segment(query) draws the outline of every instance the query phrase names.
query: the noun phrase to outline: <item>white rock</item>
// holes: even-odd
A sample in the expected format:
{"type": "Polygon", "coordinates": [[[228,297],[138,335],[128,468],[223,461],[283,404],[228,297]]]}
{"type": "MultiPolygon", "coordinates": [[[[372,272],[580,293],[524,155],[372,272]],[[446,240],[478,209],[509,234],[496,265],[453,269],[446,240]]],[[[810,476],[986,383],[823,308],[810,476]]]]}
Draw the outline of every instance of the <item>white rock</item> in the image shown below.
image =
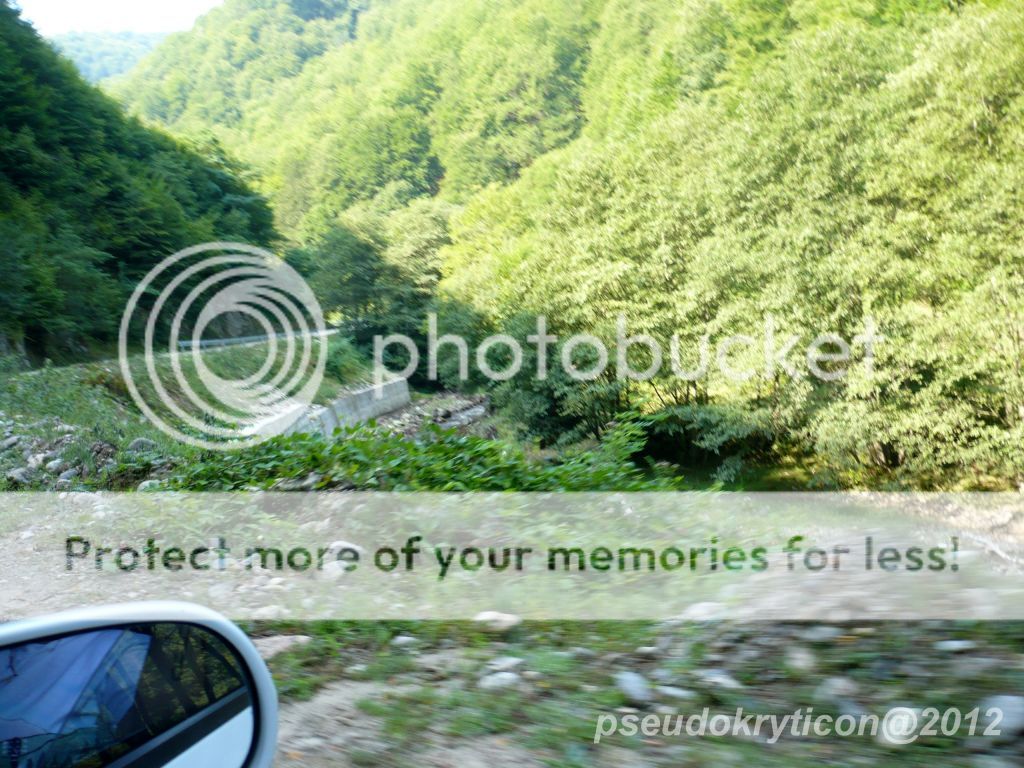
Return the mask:
{"type": "Polygon", "coordinates": [[[357,544],[342,540],[338,540],[331,543],[328,548],[329,552],[334,555],[345,549],[352,550],[361,554],[365,551],[364,548],[357,544]]]}
{"type": "Polygon", "coordinates": [[[301,635],[276,635],[266,637],[254,638],[253,643],[262,658],[268,660],[279,654],[297,647],[301,647],[312,641],[311,636],[301,635]]]}
{"type": "Polygon", "coordinates": [[[251,616],[253,620],[273,620],[286,618],[288,611],[281,606],[275,605],[267,605],[259,608],[253,611],[251,616]]]}
{"type": "Polygon", "coordinates": [[[801,646],[792,646],[786,650],[786,665],[791,669],[798,672],[810,672],[814,670],[816,666],[816,657],[810,650],[801,646]]]}
{"type": "Polygon", "coordinates": [[[725,611],[725,605],[715,602],[700,602],[691,605],[683,611],[679,618],[685,621],[695,621],[700,622],[712,620],[721,616],[725,611]]]}
{"type": "Polygon", "coordinates": [[[146,452],[156,450],[158,446],[154,441],[144,437],[140,437],[133,440],[128,446],[128,450],[134,452],[146,452]]]}
{"type": "Polygon", "coordinates": [[[19,485],[26,485],[31,482],[30,471],[26,468],[23,467],[14,469],[6,473],[6,481],[19,485]]]}
{"type": "Polygon", "coordinates": [[[664,697],[680,700],[691,700],[697,697],[696,693],[692,691],[673,686],[656,686],[655,690],[664,697]]]}
{"type": "Polygon", "coordinates": [[[801,639],[807,642],[816,643],[825,643],[834,640],[843,634],[843,630],[837,627],[826,625],[816,625],[809,628],[800,634],[801,639]]]}
{"type": "Polygon", "coordinates": [[[1013,741],[1024,732],[1024,696],[1016,695],[997,695],[988,697],[980,703],[980,713],[986,726],[999,720],[995,728],[1000,731],[999,735],[993,737],[995,741],[1000,743],[1013,741]],[[994,711],[992,718],[987,715],[989,710],[997,710],[1001,715],[1001,719],[994,711]]]}
{"type": "Polygon", "coordinates": [[[978,755],[972,758],[971,764],[972,768],[1019,768],[1018,764],[1007,759],[993,755],[978,755]]]}
{"type": "Polygon", "coordinates": [[[933,645],[934,649],[941,652],[958,653],[969,651],[978,647],[976,642],[969,640],[945,640],[937,642],[933,645]]]}
{"type": "Polygon", "coordinates": [[[505,632],[521,624],[522,620],[519,616],[493,611],[485,611],[477,614],[472,621],[482,625],[486,630],[498,633],[505,632]]]}
{"type": "Polygon", "coordinates": [[[853,696],[857,693],[858,689],[856,682],[848,678],[842,677],[828,677],[820,683],[813,694],[813,698],[817,701],[827,703],[834,703],[853,696]]]}
{"type": "Polygon", "coordinates": [[[391,640],[390,645],[395,648],[399,649],[410,648],[418,645],[419,641],[416,637],[409,635],[398,635],[391,640]]]}
{"type": "Polygon", "coordinates": [[[487,663],[487,667],[490,671],[497,672],[503,672],[512,671],[522,665],[524,660],[521,658],[510,656],[501,656],[493,659],[487,663]]]}
{"type": "Polygon", "coordinates": [[[631,703],[641,705],[651,702],[653,696],[651,689],[646,679],[639,674],[631,671],[620,671],[614,675],[616,686],[631,703]]]}
{"type": "MultiPolygon", "coordinates": [[[[910,735],[915,731],[909,731],[904,727],[899,727],[893,732],[891,727],[887,728],[884,723],[889,719],[886,716],[874,739],[880,744],[892,748],[904,747],[916,740],[916,737],[911,740],[910,735]]],[[[911,727],[915,725],[920,729],[922,709],[915,707],[900,707],[905,710],[911,727]]]]}
{"type": "Polygon", "coordinates": [[[483,690],[497,690],[509,688],[517,685],[520,681],[520,676],[513,672],[495,672],[485,676],[479,680],[478,687],[483,690]]]}
{"type": "Polygon", "coordinates": [[[147,479],[140,483],[137,488],[137,492],[146,492],[159,490],[161,486],[161,481],[154,479],[147,479]]]}
{"type": "Polygon", "coordinates": [[[719,669],[711,669],[697,671],[697,677],[706,685],[712,687],[735,690],[743,688],[743,685],[727,672],[719,669]]]}

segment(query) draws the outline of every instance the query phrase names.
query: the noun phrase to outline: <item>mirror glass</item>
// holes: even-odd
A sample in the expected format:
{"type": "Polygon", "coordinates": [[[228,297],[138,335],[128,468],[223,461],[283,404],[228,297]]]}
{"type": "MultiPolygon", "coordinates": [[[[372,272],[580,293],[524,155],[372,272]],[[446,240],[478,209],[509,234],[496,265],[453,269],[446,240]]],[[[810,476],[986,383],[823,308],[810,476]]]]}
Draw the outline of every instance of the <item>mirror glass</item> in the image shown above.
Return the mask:
{"type": "Polygon", "coordinates": [[[168,765],[243,767],[255,737],[252,697],[244,665],[227,643],[209,630],[189,624],[159,623],[92,630],[0,648],[0,766],[14,768],[168,765]]]}

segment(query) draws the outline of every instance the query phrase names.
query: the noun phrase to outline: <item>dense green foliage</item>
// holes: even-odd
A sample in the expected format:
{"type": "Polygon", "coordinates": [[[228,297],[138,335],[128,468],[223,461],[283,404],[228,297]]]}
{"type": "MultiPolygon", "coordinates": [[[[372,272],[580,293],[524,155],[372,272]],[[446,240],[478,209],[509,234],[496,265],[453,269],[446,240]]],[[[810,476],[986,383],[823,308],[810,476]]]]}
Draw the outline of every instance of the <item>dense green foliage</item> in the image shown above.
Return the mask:
{"type": "Polygon", "coordinates": [[[652,383],[621,382],[611,375],[585,385],[555,376],[542,383],[527,375],[492,389],[506,411],[548,442],[601,432],[618,411],[636,406],[659,413],[650,423],[657,444],[678,446],[674,458],[721,461],[724,475],[737,472],[747,454],[781,452],[811,455],[824,483],[1010,488],[1024,481],[1024,346],[1021,219],[1024,160],[1024,12],[1017,2],[924,0],[602,0],[487,2],[483,0],[376,0],[345,29],[341,45],[323,44],[322,19],[299,24],[298,3],[228,0],[217,19],[262,16],[261,37],[292,31],[303,58],[284,44],[234,65],[216,52],[237,42],[238,28],[208,19],[195,33],[169,41],[132,76],[122,95],[141,114],[189,135],[211,131],[261,173],[283,229],[300,244],[294,253],[336,315],[382,330],[424,331],[426,309],[440,309],[443,328],[478,338],[497,330],[525,337],[533,314],[544,313],[558,336],[584,331],[609,339],[621,313],[631,328],[695,351],[703,335],[760,334],[770,315],[779,335],[855,337],[872,317],[885,337],[872,370],[860,364],[842,381],[781,375],[734,382],[714,373],[691,384],[665,374],[652,383]],[[188,78],[173,63],[199,46],[201,69],[222,62],[216,77],[188,78]],[[250,88],[257,66],[275,73],[250,88]]]}
{"type": "Polygon", "coordinates": [[[539,0],[496,5],[485,0],[455,3],[445,0],[397,0],[363,5],[340,0],[322,1],[310,21],[302,20],[307,3],[296,0],[231,0],[202,19],[191,34],[174,36],[117,88],[119,95],[140,114],[186,134],[212,131],[242,159],[260,169],[283,226],[290,231],[320,235],[350,203],[371,197],[396,180],[406,183],[415,195],[442,190],[458,199],[489,182],[511,180],[536,157],[576,136],[584,122],[578,108],[587,42],[597,3],[584,0],[555,3],[539,0]],[[336,44],[353,33],[352,43],[336,44]]]}
{"type": "Polygon", "coordinates": [[[73,32],[55,36],[52,40],[61,53],[73,61],[81,73],[89,82],[96,83],[106,78],[122,74],[128,71],[167,36],[163,33],[105,32],[73,32]]]}
{"type": "Polygon", "coordinates": [[[503,442],[433,428],[413,439],[369,426],[346,428],[334,441],[311,435],[276,437],[247,451],[207,455],[183,467],[167,482],[171,488],[189,490],[229,490],[279,487],[279,482],[310,479],[311,487],[390,491],[637,491],[670,490],[677,485],[670,477],[645,476],[630,458],[644,444],[637,424],[627,421],[608,433],[598,449],[571,453],[555,463],[529,459],[520,448],[503,442]]]}
{"type": "MultiPolygon", "coordinates": [[[[710,81],[705,96],[684,96],[667,112],[653,96],[640,108],[626,103],[617,122],[631,122],[636,109],[650,109],[650,120],[626,136],[587,137],[553,158],[544,158],[514,187],[493,190],[470,203],[453,231],[454,244],[446,253],[446,290],[492,317],[513,318],[525,307],[558,319],[561,329],[586,330],[611,338],[613,317],[622,312],[632,328],[664,339],[679,333],[683,349],[697,349],[701,335],[758,334],[770,314],[782,334],[799,333],[805,340],[830,331],[852,340],[872,316],[886,337],[872,371],[857,365],[844,381],[826,383],[786,376],[735,383],[713,374],[689,386],[668,374],[643,391],[668,408],[663,427],[713,450],[750,440],[795,444],[857,480],[878,473],[916,484],[986,484],[1024,480],[1024,381],[1021,370],[1024,246],[1019,226],[1024,148],[1024,16],[1019,5],[908,19],[902,24],[874,24],[850,19],[789,36],[752,74],[741,63],[710,81]]],[[[690,3],[686,10],[720,8],[716,3],[690,3]]],[[[518,397],[531,382],[515,382],[518,397]]],[[[685,75],[667,78],[675,89],[685,75]]],[[[726,35],[721,59],[730,59],[726,35]]]]}
{"type": "Polygon", "coordinates": [[[150,266],[179,248],[216,239],[236,239],[259,243],[273,238],[272,218],[265,202],[236,177],[236,169],[215,146],[201,152],[186,149],[166,136],[125,117],[115,102],[82,80],[71,63],[57,55],[6,2],[0,4],[0,244],[0,341],[0,347],[23,339],[31,351],[50,356],[65,355],[84,340],[102,340],[114,333],[127,293],[150,266]]]}

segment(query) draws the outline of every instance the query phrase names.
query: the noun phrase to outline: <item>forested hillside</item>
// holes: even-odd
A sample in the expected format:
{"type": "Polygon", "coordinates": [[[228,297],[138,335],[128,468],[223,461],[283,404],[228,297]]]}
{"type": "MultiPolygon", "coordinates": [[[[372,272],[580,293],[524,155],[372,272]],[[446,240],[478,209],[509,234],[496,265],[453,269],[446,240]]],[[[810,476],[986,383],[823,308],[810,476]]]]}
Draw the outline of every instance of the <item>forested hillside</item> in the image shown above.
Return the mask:
{"type": "Polygon", "coordinates": [[[487,2],[483,0],[376,0],[372,3],[229,0],[187,34],[172,37],[131,74],[119,92],[131,109],[184,135],[213,135],[258,172],[281,225],[328,306],[380,329],[422,333],[427,309],[440,309],[445,326],[473,336],[504,329],[520,338],[533,330],[529,317],[544,312],[554,333],[613,335],[616,314],[626,314],[632,331],[681,337],[683,350],[696,349],[703,334],[756,333],[770,315],[779,335],[835,333],[852,339],[872,317],[885,337],[872,371],[862,365],[840,382],[784,376],[736,382],[712,375],[690,384],[666,375],[652,383],[521,378],[492,389],[506,413],[547,442],[597,433],[619,412],[636,408],[648,413],[654,444],[670,445],[669,458],[711,462],[727,477],[752,456],[793,452],[811,458],[821,482],[1007,488],[1024,481],[1024,277],[1024,124],[1024,10],[1018,2],[949,2],[945,0],[598,0],[487,2]]]}
{"type": "Polygon", "coordinates": [[[106,78],[125,73],[133,67],[160,42],[167,36],[163,33],[107,32],[73,32],[56,36],[52,40],[61,53],[73,61],[81,73],[89,82],[96,83],[106,78]]]}
{"type": "Polygon", "coordinates": [[[215,145],[188,149],[175,140],[126,117],[114,101],[83,81],[70,62],[57,55],[5,1],[0,4],[0,193],[0,348],[1,353],[23,345],[31,355],[55,358],[80,357],[85,345],[110,339],[115,332],[128,293],[150,266],[182,247],[215,239],[237,239],[260,243],[273,238],[272,218],[265,201],[239,180],[230,161],[215,145]]]}

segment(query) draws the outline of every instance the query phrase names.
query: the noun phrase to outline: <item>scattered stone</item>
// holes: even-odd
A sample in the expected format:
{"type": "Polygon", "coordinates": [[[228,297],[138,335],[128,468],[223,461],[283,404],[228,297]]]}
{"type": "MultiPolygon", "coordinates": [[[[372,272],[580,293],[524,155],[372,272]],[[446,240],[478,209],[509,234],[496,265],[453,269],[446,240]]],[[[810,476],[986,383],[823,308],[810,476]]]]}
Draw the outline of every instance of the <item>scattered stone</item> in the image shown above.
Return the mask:
{"type": "Polygon", "coordinates": [[[261,657],[266,660],[297,647],[301,647],[312,641],[311,636],[301,635],[277,635],[265,637],[255,638],[253,642],[261,657]]]}
{"type": "Polygon", "coordinates": [[[338,540],[333,542],[329,545],[328,550],[331,554],[336,556],[340,552],[347,549],[363,554],[364,548],[357,544],[356,544],[342,540],[338,540]]]}
{"type": "Polygon", "coordinates": [[[988,717],[987,712],[992,709],[996,709],[1001,713],[1002,717],[997,727],[1000,732],[999,736],[992,736],[997,743],[1011,742],[1024,733],[1024,696],[1016,695],[996,695],[985,698],[980,705],[980,711],[985,723],[986,727],[997,720],[999,716],[988,717]]]}
{"type": "Polygon", "coordinates": [[[513,614],[508,614],[495,611],[485,611],[477,614],[472,621],[481,625],[488,631],[498,633],[506,632],[522,623],[522,618],[513,614]]]}
{"type": "Polygon", "coordinates": [[[829,677],[822,681],[814,692],[813,697],[816,701],[831,704],[837,704],[855,695],[859,689],[856,682],[848,678],[842,677],[829,677]]]}
{"type": "Polygon", "coordinates": [[[697,698],[697,694],[692,691],[673,686],[656,686],[655,690],[664,697],[672,699],[683,700],[690,700],[697,698]]]}
{"type": "Polygon", "coordinates": [[[391,640],[390,645],[397,649],[409,649],[419,644],[419,640],[415,637],[410,635],[398,635],[391,640]]]}
{"type": "Polygon", "coordinates": [[[335,560],[328,560],[320,571],[325,577],[337,580],[342,578],[346,575],[351,564],[335,560]]]}
{"type": "Polygon", "coordinates": [[[660,649],[656,646],[640,646],[635,651],[635,655],[646,658],[657,658],[660,654],[660,649]]]}
{"type": "Polygon", "coordinates": [[[715,602],[700,602],[692,605],[683,611],[679,618],[685,621],[692,621],[701,622],[710,621],[721,617],[725,612],[725,605],[715,602]]]}
{"type": "Polygon", "coordinates": [[[143,437],[138,437],[131,442],[128,446],[128,450],[132,452],[154,452],[158,447],[156,442],[150,439],[143,437]]]}
{"type": "Polygon", "coordinates": [[[78,468],[71,468],[61,473],[58,478],[60,480],[71,480],[79,476],[80,472],[79,472],[78,468]]]}
{"type": "Polygon", "coordinates": [[[112,444],[101,441],[96,441],[90,447],[90,451],[97,465],[101,465],[107,461],[113,459],[117,453],[117,448],[112,444]]]}
{"type": "Polygon", "coordinates": [[[485,676],[479,680],[478,687],[483,690],[498,690],[516,686],[520,681],[520,676],[513,672],[495,672],[485,676]]]}
{"type": "Polygon", "coordinates": [[[958,679],[973,678],[1004,665],[1004,661],[993,657],[970,654],[968,655],[959,655],[953,659],[949,668],[952,675],[958,679]]]}
{"type": "Polygon", "coordinates": [[[274,620],[286,618],[288,611],[280,605],[267,605],[254,610],[251,617],[255,620],[274,620]]]}
{"type": "Polygon", "coordinates": [[[414,661],[416,667],[423,672],[428,674],[432,679],[443,680],[470,674],[476,670],[476,664],[473,660],[465,658],[459,649],[446,649],[427,653],[417,654],[414,661]]]}
{"type": "Polygon", "coordinates": [[[524,660],[521,658],[510,656],[501,656],[495,658],[488,662],[487,668],[494,672],[502,672],[513,671],[523,664],[524,660]]]}
{"type": "Polygon", "coordinates": [[[273,489],[277,491],[298,492],[306,492],[313,491],[318,483],[322,480],[322,476],[315,472],[310,472],[305,478],[283,478],[279,480],[274,484],[273,489]]]}
{"type": "Polygon", "coordinates": [[[36,470],[43,466],[45,459],[45,453],[38,453],[30,456],[27,463],[29,470],[36,470]]]}
{"type": "Polygon", "coordinates": [[[701,670],[696,673],[699,680],[707,686],[711,687],[734,690],[743,688],[742,684],[724,670],[716,669],[710,669],[708,670],[701,670]]]}
{"type": "Polygon", "coordinates": [[[661,667],[659,667],[652,672],[651,675],[656,682],[663,683],[668,683],[675,679],[675,676],[671,670],[661,667]]]}
{"type": "Polygon", "coordinates": [[[973,650],[977,647],[977,643],[969,640],[945,640],[934,643],[934,649],[941,652],[954,653],[960,653],[973,650]]]}
{"type": "Polygon", "coordinates": [[[140,483],[137,488],[137,492],[145,492],[159,490],[162,484],[161,481],[154,479],[147,479],[140,483]]]}
{"type": "Polygon", "coordinates": [[[21,436],[10,436],[5,439],[0,445],[0,450],[7,450],[17,446],[21,440],[21,436]]]}
{"type": "Polygon", "coordinates": [[[652,691],[646,679],[640,674],[630,671],[621,671],[615,674],[614,679],[617,687],[630,702],[637,705],[645,705],[653,699],[652,691]]]}
{"type": "MultiPolygon", "coordinates": [[[[889,727],[882,725],[876,734],[875,739],[879,744],[891,748],[899,748],[904,747],[913,742],[915,739],[908,740],[909,736],[906,735],[903,728],[898,728],[894,731],[889,727]]],[[[904,706],[900,708],[906,710],[908,718],[914,718],[911,722],[917,722],[919,725],[922,710],[920,708],[904,706]]],[[[888,715],[885,720],[888,721],[888,715]]]]}
{"type": "Polygon", "coordinates": [[[59,458],[55,458],[47,463],[45,466],[46,471],[52,474],[58,474],[66,470],[66,462],[59,458]]]}
{"type": "Polygon", "coordinates": [[[72,488],[72,484],[70,480],[57,480],[54,486],[54,490],[60,492],[68,491],[72,488]]]}
{"type": "Polygon", "coordinates": [[[29,470],[24,467],[20,467],[7,472],[6,477],[7,481],[19,485],[28,485],[31,481],[31,476],[29,470]]]}
{"type": "Polygon", "coordinates": [[[815,625],[800,633],[799,638],[807,642],[814,643],[826,643],[835,640],[843,634],[843,629],[828,625],[815,625]]]}
{"type": "Polygon", "coordinates": [[[792,646],[786,650],[786,665],[792,670],[798,672],[810,672],[815,669],[817,662],[815,655],[808,649],[801,646],[792,646]]]}
{"type": "Polygon", "coordinates": [[[995,755],[978,755],[972,758],[971,764],[972,768],[1014,768],[1019,764],[995,755]]]}

